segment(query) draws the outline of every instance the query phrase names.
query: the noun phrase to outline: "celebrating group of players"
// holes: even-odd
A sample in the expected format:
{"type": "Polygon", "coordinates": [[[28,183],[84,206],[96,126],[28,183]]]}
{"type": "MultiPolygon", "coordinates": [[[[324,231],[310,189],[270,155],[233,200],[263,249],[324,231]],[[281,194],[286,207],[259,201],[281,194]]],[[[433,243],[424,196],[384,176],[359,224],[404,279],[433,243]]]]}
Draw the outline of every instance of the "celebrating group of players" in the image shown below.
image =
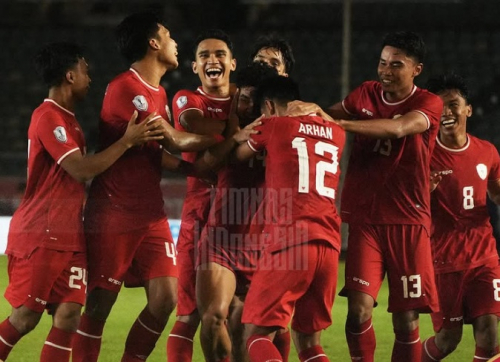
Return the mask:
{"type": "Polygon", "coordinates": [[[473,114],[465,81],[453,73],[432,78],[426,91],[413,83],[422,71],[426,45],[414,32],[393,32],[384,37],[378,68],[379,80],[364,82],[340,102],[324,111],[314,103],[301,102],[297,84],[289,77],[295,63],[289,43],[272,35],[258,39],[250,58],[254,61],[237,72],[235,88],[229,79],[236,66],[230,38],[220,30],[205,31],[196,40],[192,68],[202,83],[195,91],[183,90],[174,95],[172,117],[165,90],[159,85],[163,74],[178,67],[177,45],[162,22],[153,13],[138,13],[125,18],[117,28],[118,47],[131,68],[110,81],[104,97],[99,126],[99,153],[86,155],[84,136],[73,112],[76,103],[85,97],[90,83],[87,64],[79,46],[69,43],[51,43],[39,51],[35,66],[50,90],[47,99],[34,111],[28,133],[28,178],[25,196],[11,223],[7,248],[9,283],[5,296],[13,308],[10,316],[0,324],[0,361],[5,361],[14,345],[37,325],[45,308],[52,314],[53,324],[42,350],[40,361],[94,362],[98,360],[104,326],[122,285],[145,288],[148,302],[129,331],[121,361],[145,361],[150,354],[176,306],[178,315],[167,341],[168,362],[192,361],[194,335],[199,327],[205,361],[287,361],[292,338],[301,361],[330,361],[320,345],[320,332],[331,324],[331,311],[335,297],[340,246],[340,218],[335,208],[346,131],[355,133],[341,200],[341,219],[350,225],[344,287],[339,294],[348,298],[346,337],[352,361],[373,361],[376,342],[371,317],[383,279],[387,273],[390,291],[388,311],[392,313],[395,338],[392,361],[439,361],[454,350],[461,339],[463,322],[473,324],[476,345],[474,361],[485,361],[498,353],[497,318],[500,314],[500,269],[486,205],[487,194],[500,205],[500,159],[494,146],[466,133],[466,120],[473,114]],[[175,247],[164,210],[160,185],[162,168],[188,176],[179,240],[175,247]],[[417,324],[420,312],[431,313],[436,334],[421,343],[417,324]],[[92,180],[89,192],[85,197],[85,181],[92,180]]]}

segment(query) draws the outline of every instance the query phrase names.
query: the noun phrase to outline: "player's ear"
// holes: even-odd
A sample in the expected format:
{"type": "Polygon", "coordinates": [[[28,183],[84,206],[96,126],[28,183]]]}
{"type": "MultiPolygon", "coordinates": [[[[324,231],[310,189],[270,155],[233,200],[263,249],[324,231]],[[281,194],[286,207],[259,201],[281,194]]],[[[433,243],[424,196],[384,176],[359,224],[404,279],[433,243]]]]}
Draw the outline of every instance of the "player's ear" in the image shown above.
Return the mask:
{"type": "Polygon", "coordinates": [[[471,117],[473,112],[472,111],[472,106],[473,105],[469,104],[465,107],[467,107],[466,111],[466,115],[467,117],[471,117]]]}
{"type": "Polygon", "coordinates": [[[193,73],[198,74],[197,68],[197,64],[196,61],[193,61],[192,63],[192,67],[193,73]]]}
{"type": "Polygon", "coordinates": [[[236,71],[237,61],[234,57],[231,61],[231,71],[235,71],[235,69],[236,71]]]}
{"type": "Polygon", "coordinates": [[[153,38],[149,39],[149,45],[152,49],[157,50],[159,50],[160,46],[160,45],[157,39],[153,38]]]}
{"type": "Polygon", "coordinates": [[[73,71],[72,70],[68,70],[65,75],[65,79],[68,83],[73,84],[75,80],[75,75],[73,71]]]}
{"type": "Polygon", "coordinates": [[[272,116],[276,114],[276,106],[274,102],[271,100],[267,99],[264,101],[265,106],[265,110],[272,116]]]}
{"type": "Polygon", "coordinates": [[[415,77],[421,74],[421,73],[423,69],[423,65],[424,64],[420,63],[419,64],[415,66],[413,73],[413,77],[415,77]]]}

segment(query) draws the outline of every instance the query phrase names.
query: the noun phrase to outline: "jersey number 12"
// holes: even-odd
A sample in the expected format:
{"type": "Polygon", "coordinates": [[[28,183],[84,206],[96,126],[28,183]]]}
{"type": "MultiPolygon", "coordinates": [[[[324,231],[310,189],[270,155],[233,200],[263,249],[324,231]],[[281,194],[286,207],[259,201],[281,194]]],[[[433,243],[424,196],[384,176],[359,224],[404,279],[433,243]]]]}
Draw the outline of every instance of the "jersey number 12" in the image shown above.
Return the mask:
{"type": "MultiPolygon", "coordinates": [[[[316,162],[316,183],[315,187],[318,193],[323,196],[335,199],[335,189],[325,186],[325,179],[326,173],[336,174],[338,170],[338,147],[322,141],[317,141],[314,147],[315,153],[316,154],[324,157],[326,152],[331,155],[331,162],[322,161],[316,162]]],[[[292,142],[292,148],[296,149],[298,154],[299,172],[299,176],[298,193],[308,193],[310,188],[309,183],[309,156],[305,138],[301,137],[295,137],[292,142]]]]}

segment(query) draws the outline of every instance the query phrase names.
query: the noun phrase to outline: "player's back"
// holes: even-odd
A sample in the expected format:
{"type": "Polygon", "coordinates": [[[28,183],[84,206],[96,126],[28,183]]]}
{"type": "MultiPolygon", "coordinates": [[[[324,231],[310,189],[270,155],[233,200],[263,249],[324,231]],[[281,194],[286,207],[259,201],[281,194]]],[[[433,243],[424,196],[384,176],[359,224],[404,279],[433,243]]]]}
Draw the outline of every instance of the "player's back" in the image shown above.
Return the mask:
{"type": "MultiPolygon", "coordinates": [[[[264,119],[261,128],[261,135],[256,135],[250,145],[260,144],[264,146],[267,151],[266,164],[266,221],[280,228],[290,227],[295,230],[286,232],[306,232],[308,240],[317,239],[323,239],[332,243],[338,249],[340,245],[339,235],[340,221],[335,206],[335,202],[340,174],[339,162],[345,142],[345,132],[336,124],[315,116],[303,116],[299,117],[275,117],[264,119]]],[[[296,237],[295,242],[301,242],[296,237]]]]}

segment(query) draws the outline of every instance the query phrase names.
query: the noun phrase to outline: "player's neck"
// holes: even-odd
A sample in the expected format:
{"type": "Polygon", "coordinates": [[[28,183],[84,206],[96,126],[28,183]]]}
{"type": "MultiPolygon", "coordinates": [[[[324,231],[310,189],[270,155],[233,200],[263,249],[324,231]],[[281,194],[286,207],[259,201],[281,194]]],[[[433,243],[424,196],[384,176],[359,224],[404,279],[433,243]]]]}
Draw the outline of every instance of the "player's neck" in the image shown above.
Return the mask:
{"type": "Polygon", "coordinates": [[[62,87],[53,87],[49,89],[49,93],[47,98],[51,99],[59,105],[69,111],[74,112],[75,100],[71,92],[68,88],[62,87]]]}
{"type": "Polygon", "coordinates": [[[384,96],[387,101],[391,103],[395,103],[403,100],[410,96],[414,88],[414,84],[412,82],[412,84],[407,87],[406,87],[394,92],[384,92],[384,96]]]}
{"type": "Polygon", "coordinates": [[[143,59],[133,63],[131,66],[140,76],[146,82],[155,87],[159,87],[161,79],[168,69],[165,66],[148,59],[143,59]]]}
{"type": "Polygon", "coordinates": [[[460,149],[464,147],[467,143],[467,135],[466,133],[456,134],[450,134],[446,135],[441,133],[439,135],[439,139],[443,145],[449,148],[456,149],[460,149]]]}
{"type": "Polygon", "coordinates": [[[230,96],[230,86],[229,84],[221,86],[214,87],[210,87],[203,84],[201,85],[203,92],[204,92],[210,96],[216,98],[226,98],[230,96]]]}

